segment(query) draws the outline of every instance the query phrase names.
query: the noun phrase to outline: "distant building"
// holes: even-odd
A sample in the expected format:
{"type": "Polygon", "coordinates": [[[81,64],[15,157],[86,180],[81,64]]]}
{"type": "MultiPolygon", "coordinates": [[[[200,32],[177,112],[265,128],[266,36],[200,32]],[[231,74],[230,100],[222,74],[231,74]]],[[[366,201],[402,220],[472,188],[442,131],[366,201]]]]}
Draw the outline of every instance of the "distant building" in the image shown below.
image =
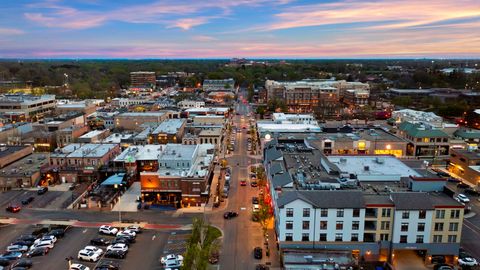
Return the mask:
{"type": "Polygon", "coordinates": [[[283,123],[288,124],[288,123],[295,124],[318,124],[318,123],[314,116],[310,114],[293,114],[277,113],[273,113],[272,116],[272,121],[275,123],[279,123],[279,124],[283,123]]]}
{"type": "Polygon", "coordinates": [[[205,106],[205,102],[203,101],[187,100],[183,100],[179,102],[178,102],[177,106],[182,109],[195,108],[204,108],[205,106]]]}
{"type": "Polygon", "coordinates": [[[34,153],[12,163],[5,167],[0,170],[0,190],[7,190],[13,188],[27,188],[34,187],[40,184],[41,178],[41,168],[48,165],[48,154],[40,153],[34,153]]]}
{"type": "Polygon", "coordinates": [[[478,186],[480,183],[480,151],[471,149],[452,149],[450,153],[449,163],[448,167],[450,171],[456,174],[464,179],[474,186],[478,186]]]}
{"type": "Polygon", "coordinates": [[[73,125],[62,129],[57,130],[56,133],[57,147],[63,147],[71,143],[72,143],[76,142],[77,138],[78,138],[89,131],[89,130],[88,126],[77,125],[73,125]]]}
{"type": "Polygon", "coordinates": [[[96,111],[96,106],[94,102],[87,100],[79,101],[75,101],[65,100],[63,101],[59,101],[57,104],[55,111],[58,114],[65,114],[75,112],[77,112],[85,114],[86,116],[90,115],[96,111]]]}
{"type": "Polygon", "coordinates": [[[235,80],[231,78],[227,79],[219,80],[204,80],[203,85],[203,90],[207,93],[215,91],[228,91],[233,92],[235,88],[235,80]]]}
{"type": "Polygon", "coordinates": [[[130,72],[131,87],[138,88],[155,88],[156,84],[156,79],[155,72],[139,71],[135,72],[130,72]]]}
{"type": "Polygon", "coordinates": [[[109,130],[93,130],[89,132],[80,136],[76,141],[76,142],[81,143],[97,143],[102,141],[107,137],[109,136],[110,132],[109,130]]]}
{"type": "Polygon", "coordinates": [[[145,99],[129,98],[114,98],[113,100],[112,98],[111,104],[116,107],[121,108],[128,107],[134,105],[140,105],[146,102],[146,100],[145,99]]]}
{"type": "Polygon", "coordinates": [[[151,111],[149,112],[128,112],[119,114],[115,116],[114,120],[115,124],[115,128],[119,128],[127,130],[135,130],[139,131],[143,130],[141,125],[147,123],[160,123],[169,118],[169,114],[165,112],[155,111],[151,111]]]}
{"type": "Polygon", "coordinates": [[[177,143],[182,143],[182,138],[185,132],[186,120],[184,119],[168,119],[163,122],[156,128],[152,132],[150,138],[150,144],[158,144],[177,143]]]}
{"type": "Polygon", "coordinates": [[[17,122],[26,121],[35,121],[38,119],[42,119],[46,113],[48,113],[54,110],[56,105],[55,95],[48,95],[36,96],[20,94],[6,94],[0,97],[0,113],[3,113],[5,115],[9,115],[13,121],[17,122]]]}
{"type": "Polygon", "coordinates": [[[440,129],[430,127],[420,124],[415,124],[408,122],[403,122],[398,127],[397,135],[407,140],[408,141],[407,150],[407,155],[411,156],[428,158],[447,157],[450,149],[450,136],[440,129]]]}

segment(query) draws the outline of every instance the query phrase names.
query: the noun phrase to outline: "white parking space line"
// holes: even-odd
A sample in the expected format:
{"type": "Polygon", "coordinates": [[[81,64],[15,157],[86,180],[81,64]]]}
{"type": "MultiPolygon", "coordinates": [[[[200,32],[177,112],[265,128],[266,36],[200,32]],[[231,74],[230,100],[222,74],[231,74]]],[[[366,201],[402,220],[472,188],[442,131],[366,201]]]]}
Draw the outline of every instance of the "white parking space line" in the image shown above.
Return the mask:
{"type": "Polygon", "coordinates": [[[156,236],[157,235],[153,235],[152,237],[152,241],[155,240],[156,236]]]}

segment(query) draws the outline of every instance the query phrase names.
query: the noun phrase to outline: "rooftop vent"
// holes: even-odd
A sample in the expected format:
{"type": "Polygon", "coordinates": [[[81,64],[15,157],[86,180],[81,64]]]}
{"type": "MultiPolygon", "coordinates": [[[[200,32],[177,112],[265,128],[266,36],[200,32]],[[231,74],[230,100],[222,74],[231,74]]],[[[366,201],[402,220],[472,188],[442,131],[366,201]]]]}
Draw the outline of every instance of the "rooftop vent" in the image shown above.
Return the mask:
{"type": "Polygon", "coordinates": [[[369,171],[369,166],[364,166],[364,171],[369,171]]]}

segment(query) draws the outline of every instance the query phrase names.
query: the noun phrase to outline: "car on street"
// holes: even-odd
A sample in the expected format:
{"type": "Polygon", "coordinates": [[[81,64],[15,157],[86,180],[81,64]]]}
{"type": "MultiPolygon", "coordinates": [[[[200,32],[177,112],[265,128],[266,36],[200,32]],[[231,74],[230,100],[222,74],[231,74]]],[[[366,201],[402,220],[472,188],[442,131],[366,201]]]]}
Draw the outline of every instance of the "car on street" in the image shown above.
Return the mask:
{"type": "Polygon", "coordinates": [[[26,245],[10,245],[6,247],[6,251],[9,252],[17,251],[20,252],[24,252],[28,251],[29,247],[26,245]]]}
{"type": "Polygon", "coordinates": [[[261,264],[257,264],[255,268],[255,270],[269,270],[269,267],[265,265],[261,264]]]}
{"type": "Polygon", "coordinates": [[[170,254],[160,258],[160,260],[161,264],[165,265],[166,264],[170,261],[178,261],[183,262],[184,258],[182,255],[170,254]]]}
{"type": "Polygon", "coordinates": [[[258,183],[256,181],[252,181],[251,183],[251,187],[258,187],[258,183]]]}
{"type": "Polygon", "coordinates": [[[227,211],[229,212],[225,212],[224,215],[224,219],[230,219],[238,216],[238,213],[233,211],[227,211]]]}
{"type": "Polygon", "coordinates": [[[183,265],[183,261],[173,260],[172,261],[168,261],[164,264],[164,268],[167,269],[178,269],[183,265]]]}
{"type": "Polygon", "coordinates": [[[31,196],[23,200],[22,201],[21,203],[24,205],[28,205],[30,203],[34,200],[34,197],[31,196]]]}
{"type": "Polygon", "coordinates": [[[120,269],[119,266],[119,264],[117,262],[109,260],[110,261],[103,261],[96,266],[95,269],[96,270],[116,270],[120,269]]]}
{"type": "Polygon", "coordinates": [[[42,195],[46,193],[48,191],[48,187],[41,187],[37,190],[37,194],[40,195],[42,195]]]}
{"type": "Polygon", "coordinates": [[[256,213],[260,211],[260,208],[258,204],[256,204],[252,206],[252,209],[253,213],[256,213]]]}
{"type": "Polygon", "coordinates": [[[115,250],[126,251],[124,252],[128,251],[128,245],[127,245],[123,243],[116,243],[118,244],[110,245],[107,247],[107,251],[114,250],[115,250]]]}
{"type": "Polygon", "coordinates": [[[259,198],[257,197],[252,197],[252,204],[259,204],[259,198]]]}
{"type": "Polygon", "coordinates": [[[254,254],[254,258],[257,259],[262,259],[263,251],[261,247],[255,247],[253,252],[254,254]]]}
{"type": "Polygon", "coordinates": [[[228,174],[225,175],[225,180],[228,181],[230,180],[230,175],[228,174]]]}
{"type": "Polygon", "coordinates": [[[29,257],[43,256],[49,253],[49,248],[36,248],[32,250],[31,250],[26,253],[26,256],[29,257]]]}
{"type": "Polygon", "coordinates": [[[131,225],[127,227],[125,227],[125,230],[129,230],[134,232],[138,234],[138,233],[142,233],[142,228],[138,225],[131,225]]]}
{"type": "Polygon", "coordinates": [[[93,262],[97,262],[100,258],[100,256],[99,254],[92,251],[84,250],[80,250],[78,253],[78,254],[77,258],[80,260],[93,262]]]}
{"type": "Polygon", "coordinates": [[[109,250],[111,251],[107,251],[104,256],[106,258],[124,259],[126,256],[127,251],[115,250],[109,250]]]}
{"type": "Polygon", "coordinates": [[[105,238],[101,237],[97,238],[95,238],[90,240],[90,244],[98,246],[105,246],[110,245],[111,241],[105,238]]]}
{"type": "Polygon", "coordinates": [[[120,231],[115,235],[118,236],[130,236],[135,237],[136,235],[137,234],[133,231],[127,230],[122,230],[124,231],[120,231]]]}
{"type": "Polygon", "coordinates": [[[27,268],[27,269],[32,267],[33,265],[33,264],[32,260],[23,258],[15,262],[10,266],[12,268],[10,269],[21,268],[27,268]]]}
{"type": "Polygon", "coordinates": [[[478,264],[477,260],[475,258],[468,256],[467,257],[459,258],[458,260],[458,264],[463,267],[464,266],[468,266],[472,267],[473,266],[477,266],[478,264]]]}
{"type": "Polygon", "coordinates": [[[116,235],[118,233],[118,229],[114,227],[107,225],[101,225],[99,229],[99,233],[110,235],[116,235]]]}
{"type": "Polygon", "coordinates": [[[14,260],[18,259],[22,257],[22,253],[20,252],[16,252],[17,251],[13,252],[6,252],[2,254],[0,254],[0,259],[13,260],[14,260]]]}
{"type": "Polygon", "coordinates": [[[6,211],[8,212],[15,213],[19,212],[21,209],[21,207],[17,205],[8,205],[10,206],[6,207],[6,211]]]}
{"type": "Polygon", "coordinates": [[[90,268],[82,264],[75,263],[71,265],[69,269],[70,270],[90,270],[90,268]]]}
{"type": "Polygon", "coordinates": [[[465,203],[469,203],[470,201],[470,200],[466,195],[462,194],[458,194],[456,198],[459,202],[465,203]]]}
{"type": "Polygon", "coordinates": [[[247,185],[247,181],[245,180],[241,180],[240,183],[241,186],[246,186],[247,185]]]}
{"type": "Polygon", "coordinates": [[[83,250],[88,251],[94,252],[95,253],[99,255],[102,255],[104,251],[101,249],[95,246],[87,246],[83,248],[83,250]]]}

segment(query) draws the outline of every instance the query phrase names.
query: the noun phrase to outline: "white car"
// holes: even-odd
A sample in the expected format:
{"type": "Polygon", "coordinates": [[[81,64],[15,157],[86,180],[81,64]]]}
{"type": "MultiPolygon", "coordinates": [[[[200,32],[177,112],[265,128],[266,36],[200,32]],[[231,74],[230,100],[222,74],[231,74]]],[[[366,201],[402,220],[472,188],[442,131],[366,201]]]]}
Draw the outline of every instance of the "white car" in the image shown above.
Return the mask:
{"type": "Polygon", "coordinates": [[[30,248],[30,250],[33,250],[37,248],[47,248],[51,249],[55,246],[54,245],[53,241],[49,240],[45,240],[32,245],[30,248]]]}
{"type": "Polygon", "coordinates": [[[139,225],[132,225],[125,228],[125,230],[127,230],[135,232],[136,234],[141,233],[142,229],[139,225]]]}
{"type": "Polygon", "coordinates": [[[133,231],[129,230],[125,229],[127,230],[120,231],[115,235],[118,236],[122,236],[126,235],[134,237],[136,236],[136,233],[133,231]]]}
{"type": "Polygon", "coordinates": [[[226,174],[225,176],[225,180],[228,181],[230,180],[230,175],[226,174]]]}
{"type": "Polygon", "coordinates": [[[114,227],[107,225],[102,225],[99,229],[99,233],[111,235],[116,235],[118,233],[118,229],[114,227]]]}
{"type": "Polygon", "coordinates": [[[116,243],[118,244],[110,245],[107,247],[107,251],[114,250],[118,250],[126,252],[128,251],[128,246],[126,244],[122,243],[116,243]]]}
{"type": "Polygon", "coordinates": [[[477,260],[475,258],[466,256],[468,257],[459,258],[458,261],[459,265],[462,266],[477,266],[478,264],[477,260]]]}
{"type": "Polygon", "coordinates": [[[466,195],[462,194],[458,194],[457,196],[457,200],[460,202],[465,203],[469,203],[470,201],[470,200],[466,195]]]}
{"type": "Polygon", "coordinates": [[[72,264],[69,269],[70,270],[90,270],[90,268],[82,264],[80,264],[74,263],[76,264],[72,264]]]}
{"type": "Polygon", "coordinates": [[[164,265],[165,265],[165,269],[177,269],[183,265],[183,261],[173,260],[169,260],[171,261],[167,261],[164,265]]]}
{"type": "Polygon", "coordinates": [[[98,254],[99,256],[103,254],[104,251],[101,249],[95,246],[87,246],[82,249],[85,251],[90,251],[98,254]]]}
{"type": "Polygon", "coordinates": [[[100,258],[100,255],[92,251],[82,250],[81,249],[78,253],[78,254],[77,258],[80,260],[93,262],[97,262],[100,258]]]}
{"type": "Polygon", "coordinates": [[[258,204],[254,204],[252,207],[252,211],[255,213],[260,211],[260,208],[258,204]]]}
{"type": "Polygon", "coordinates": [[[168,262],[174,262],[174,260],[177,264],[178,262],[183,263],[183,259],[184,259],[182,255],[180,255],[170,254],[166,256],[161,258],[161,263],[165,265],[166,264],[168,264],[168,262]]]}
{"type": "Polygon", "coordinates": [[[44,241],[53,241],[51,242],[56,243],[57,239],[55,236],[51,235],[47,235],[35,240],[34,243],[34,244],[44,241]]]}
{"type": "Polygon", "coordinates": [[[6,248],[7,253],[8,252],[25,252],[29,250],[28,246],[22,245],[11,245],[6,248]]]}

